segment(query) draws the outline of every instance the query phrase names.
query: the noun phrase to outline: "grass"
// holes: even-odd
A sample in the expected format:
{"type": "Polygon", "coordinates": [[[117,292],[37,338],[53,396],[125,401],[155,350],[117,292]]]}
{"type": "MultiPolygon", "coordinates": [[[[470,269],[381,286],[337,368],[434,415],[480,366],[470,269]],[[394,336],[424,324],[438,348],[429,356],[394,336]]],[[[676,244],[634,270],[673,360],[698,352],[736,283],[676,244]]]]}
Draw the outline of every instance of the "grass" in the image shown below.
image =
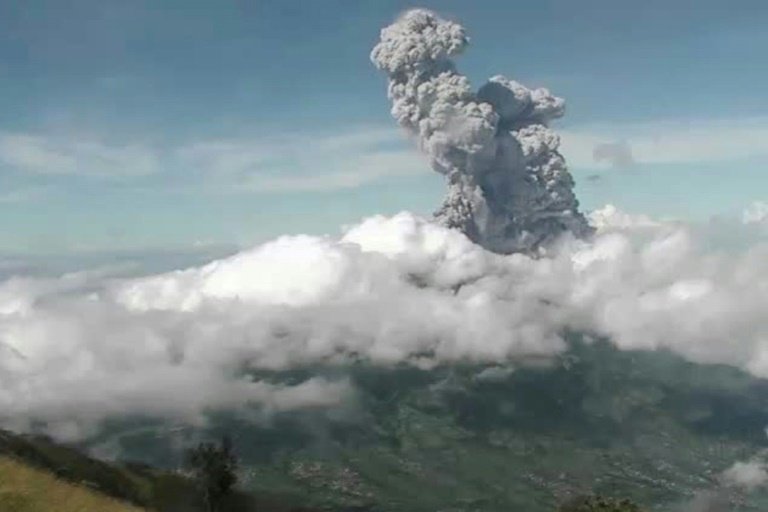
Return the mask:
{"type": "MultiPolygon", "coordinates": [[[[141,463],[110,463],[94,459],[76,448],[59,444],[45,437],[17,434],[0,429],[0,512],[125,512],[142,511],[165,512],[204,512],[204,505],[198,489],[192,480],[176,472],[158,469],[141,463]]],[[[278,493],[262,492],[255,496],[243,491],[236,491],[228,497],[223,505],[228,512],[313,512],[309,509],[297,507],[295,501],[278,493]]]]}
{"type": "Polygon", "coordinates": [[[138,472],[91,458],[76,449],[58,444],[44,437],[17,435],[0,429],[0,455],[22,462],[26,465],[53,475],[59,479],[77,485],[84,485],[100,493],[134,505],[147,507],[150,503],[153,493],[151,478],[138,472]]]}
{"type": "Polygon", "coordinates": [[[45,471],[31,467],[9,457],[0,455],[0,509],[4,512],[139,512],[146,510],[106,496],[88,488],[64,481],[45,471]]]}

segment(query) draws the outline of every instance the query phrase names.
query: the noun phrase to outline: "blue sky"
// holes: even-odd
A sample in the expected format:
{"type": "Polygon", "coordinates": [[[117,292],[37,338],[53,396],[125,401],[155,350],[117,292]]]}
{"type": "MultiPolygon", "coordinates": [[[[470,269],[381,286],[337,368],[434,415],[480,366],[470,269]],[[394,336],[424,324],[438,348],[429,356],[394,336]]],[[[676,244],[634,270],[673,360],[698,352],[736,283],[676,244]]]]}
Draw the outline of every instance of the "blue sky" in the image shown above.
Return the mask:
{"type": "MultiPolygon", "coordinates": [[[[330,233],[365,216],[407,209],[426,214],[437,206],[444,190],[441,181],[401,136],[388,112],[384,80],[367,59],[381,27],[413,3],[381,0],[251,1],[72,1],[0,1],[0,243],[0,253],[33,254],[158,250],[245,245],[284,233],[330,233]]],[[[768,50],[768,4],[761,1],[533,1],[423,1],[418,3],[462,22],[473,42],[457,65],[477,84],[500,73],[532,86],[546,86],[567,100],[568,116],[558,125],[583,206],[588,210],[610,202],[633,212],[701,219],[713,214],[736,213],[753,201],[768,199],[768,67],[763,64],[768,50]]]]}

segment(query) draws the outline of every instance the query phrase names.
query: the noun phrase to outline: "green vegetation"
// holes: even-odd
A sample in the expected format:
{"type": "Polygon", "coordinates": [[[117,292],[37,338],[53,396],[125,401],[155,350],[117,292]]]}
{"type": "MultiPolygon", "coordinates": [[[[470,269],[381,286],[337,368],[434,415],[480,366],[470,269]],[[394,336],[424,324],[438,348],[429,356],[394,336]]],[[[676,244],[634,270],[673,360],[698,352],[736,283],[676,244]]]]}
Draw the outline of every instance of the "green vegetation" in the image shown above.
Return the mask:
{"type": "MultiPolygon", "coordinates": [[[[315,374],[349,378],[358,393],[352,410],[330,416],[325,410],[275,414],[268,423],[255,423],[240,416],[220,416],[212,420],[210,430],[187,432],[190,440],[230,433],[236,442],[242,469],[240,487],[259,494],[274,493],[310,507],[331,510],[409,511],[550,512],[574,496],[594,494],[629,498],[650,512],[674,510],[700,491],[717,487],[717,475],[738,460],[748,459],[767,445],[763,428],[768,424],[768,387],[765,382],[730,367],[691,364],[669,353],[616,351],[608,343],[574,343],[570,351],[551,363],[489,367],[467,364],[425,370],[407,366],[384,368],[361,364],[335,368],[313,367],[287,372],[259,372],[257,377],[275,382],[299,382],[315,374]]],[[[174,466],[181,460],[157,440],[168,438],[161,425],[139,431],[114,427],[98,441],[121,446],[128,457],[174,466]]],[[[734,512],[768,510],[768,498],[760,493],[735,498],[734,512]]],[[[176,442],[183,433],[173,432],[176,442]]]]}
{"type": "Polygon", "coordinates": [[[209,442],[202,442],[187,452],[187,464],[191,469],[201,491],[203,495],[205,505],[208,512],[215,512],[221,509],[222,504],[232,493],[232,489],[237,481],[237,460],[233,450],[231,438],[225,435],[219,445],[209,442]]]}
{"type": "MultiPolygon", "coordinates": [[[[0,512],[123,512],[144,510],[162,512],[206,512],[205,498],[196,481],[176,472],[158,469],[139,463],[111,464],[89,457],[77,449],[58,444],[44,437],[19,435],[0,430],[0,512]]],[[[260,493],[256,496],[240,491],[232,491],[219,500],[220,510],[228,512],[312,512],[308,509],[293,507],[296,503],[270,493],[260,493]]]]}
{"type": "Polygon", "coordinates": [[[600,496],[585,496],[583,497],[578,497],[559,507],[557,512],[643,512],[640,507],[628,499],[617,499],[600,496]]]}
{"type": "MultiPolygon", "coordinates": [[[[138,507],[96,491],[83,485],[77,485],[58,478],[46,471],[35,468],[7,456],[0,456],[0,509],[4,512],[113,512],[147,512],[148,509],[138,507]]],[[[628,500],[619,500],[601,497],[583,497],[572,500],[558,508],[556,512],[643,512],[639,507],[628,500]]],[[[166,508],[153,510],[198,510],[194,505],[180,498],[190,490],[183,484],[179,486],[169,485],[164,488],[166,508]]],[[[228,459],[232,452],[223,444],[218,446],[208,443],[203,443],[191,451],[199,458],[204,452],[207,461],[219,461],[228,459]]],[[[206,503],[210,510],[219,510],[223,512],[244,510],[243,503],[233,499],[230,492],[221,495],[215,500],[206,503]]],[[[207,469],[205,475],[223,474],[227,472],[220,468],[216,470],[207,469]]],[[[218,462],[207,467],[218,465],[218,462]]]]}
{"type": "MultiPolygon", "coordinates": [[[[490,367],[462,365],[424,370],[412,367],[382,368],[361,364],[336,368],[307,368],[290,372],[259,373],[258,377],[276,382],[295,382],[326,372],[350,379],[358,392],[353,408],[330,415],[326,409],[275,414],[268,423],[246,420],[247,415],[213,417],[209,429],[169,430],[159,424],[110,425],[90,447],[120,448],[124,457],[154,465],[102,463],[45,439],[0,434],[0,452],[74,483],[150,510],[166,512],[204,512],[204,494],[191,478],[172,472],[183,463],[181,446],[195,446],[198,439],[231,434],[237,446],[239,490],[221,501],[220,511],[289,512],[293,504],[324,511],[415,512],[552,512],[560,506],[560,512],[664,512],[676,510],[702,490],[716,489],[719,473],[736,461],[748,459],[767,445],[763,429],[768,423],[768,384],[732,368],[691,364],[665,352],[619,352],[606,343],[575,343],[567,354],[548,364],[490,367]],[[593,495],[627,497],[632,503],[600,498],[573,498],[593,495]]],[[[734,512],[768,510],[768,495],[760,492],[726,495],[734,512]]]]}
{"type": "MultiPolygon", "coordinates": [[[[42,438],[31,438],[0,431],[3,442],[0,446],[4,452],[13,451],[27,455],[33,463],[20,460],[14,456],[0,455],[0,509],[4,512],[130,512],[196,512],[214,510],[221,512],[311,512],[318,509],[289,507],[286,501],[270,501],[231,490],[235,477],[235,454],[230,441],[225,437],[220,444],[204,442],[187,451],[198,481],[138,464],[118,466],[101,462],[42,438]],[[146,492],[146,506],[132,505],[103,490],[108,485],[112,493],[130,491],[134,497],[146,492]],[[69,464],[65,479],[57,477],[50,471],[32,467],[41,464],[55,465],[64,461],[69,464]],[[195,483],[214,486],[217,497],[211,501],[209,495],[196,491],[195,483]],[[105,478],[99,483],[82,479],[82,475],[96,476],[92,468],[99,468],[105,478]]],[[[364,478],[349,471],[335,471],[320,463],[302,463],[293,468],[297,479],[321,479],[320,489],[336,492],[341,500],[348,494],[367,495],[358,491],[367,485],[364,478]]],[[[558,507],[546,508],[548,512],[601,512],[648,512],[628,499],[617,499],[594,495],[570,498],[558,507]]],[[[457,494],[452,507],[442,510],[484,510],[492,501],[465,501],[457,494]]],[[[364,505],[328,505],[321,510],[342,512],[387,510],[376,504],[364,505]]],[[[412,504],[419,493],[418,483],[404,484],[399,489],[412,504]]],[[[391,470],[392,466],[378,470],[391,470]]],[[[455,481],[459,486],[465,482],[455,481]]]]}
{"type": "Polygon", "coordinates": [[[83,486],[78,486],[59,479],[47,472],[28,466],[8,457],[0,456],[0,510],[7,512],[137,512],[145,510],[117,500],[83,486]]]}
{"type": "Polygon", "coordinates": [[[152,478],[148,475],[124,467],[116,466],[85,456],[81,451],[58,444],[45,437],[16,435],[0,430],[0,454],[49,473],[61,480],[70,482],[139,506],[151,505],[153,488],[152,478]]]}

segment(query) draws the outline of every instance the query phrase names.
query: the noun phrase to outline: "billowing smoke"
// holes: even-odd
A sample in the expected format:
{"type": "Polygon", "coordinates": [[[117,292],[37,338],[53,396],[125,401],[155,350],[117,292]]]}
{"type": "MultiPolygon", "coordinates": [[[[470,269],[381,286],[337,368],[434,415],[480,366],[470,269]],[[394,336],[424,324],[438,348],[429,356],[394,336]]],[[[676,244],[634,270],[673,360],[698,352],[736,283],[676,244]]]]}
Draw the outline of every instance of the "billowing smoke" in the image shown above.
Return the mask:
{"type": "Polygon", "coordinates": [[[547,125],[564,114],[564,101],[543,88],[533,90],[502,76],[494,76],[474,94],[467,78],[457,72],[451,58],[464,50],[469,42],[463,27],[424,9],[406,11],[393,25],[382,29],[380,41],[372,51],[371,60],[389,76],[388,94],[392,102],[392,114],[402,126],[418,140],[419,146],[428,156],[433,169],[446,176],[449,184],[448,195],[435,215],[440,224],[459,229],[474,241],[495,253],[534,252],[565,232],[580,236],[589,233],[588,224],[579,210],[573,191],[573,180],[558,149],[561,140],[547,125]]]}

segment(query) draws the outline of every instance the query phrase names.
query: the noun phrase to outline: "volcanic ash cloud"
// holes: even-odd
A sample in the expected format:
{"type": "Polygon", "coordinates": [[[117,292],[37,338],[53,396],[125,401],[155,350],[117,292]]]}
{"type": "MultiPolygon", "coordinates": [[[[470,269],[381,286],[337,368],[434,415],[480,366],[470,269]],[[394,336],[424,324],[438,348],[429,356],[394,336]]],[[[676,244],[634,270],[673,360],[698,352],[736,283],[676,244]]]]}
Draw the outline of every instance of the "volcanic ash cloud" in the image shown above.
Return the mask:
{"type": "Polygon", "coordinates": [[[564,101],[543,88],[533,90],[502,76],[493,77],[475,93],[466,77],[458,73],[451,58],[464,50],[469,43],[464,28],[427,10],[417,9],[406,12],[394,23],[381,31],[381,40],[373,49],[371,59],[389,78],[388,94],[392,102],[392,114],[403,127],[417,139],[420,149],[428,155],[432,169],[448,177],[449,192],[434,217],[443,225],[461,230],[473,241],[492,251],[502,253],[522,252],[534,253],[565,232],[579,237],[590,234],[590,227],[578,208],[578,203],[573,192],[573,180],[558,149],[561,140],[547,125],[564,114],[564,101]]]}

